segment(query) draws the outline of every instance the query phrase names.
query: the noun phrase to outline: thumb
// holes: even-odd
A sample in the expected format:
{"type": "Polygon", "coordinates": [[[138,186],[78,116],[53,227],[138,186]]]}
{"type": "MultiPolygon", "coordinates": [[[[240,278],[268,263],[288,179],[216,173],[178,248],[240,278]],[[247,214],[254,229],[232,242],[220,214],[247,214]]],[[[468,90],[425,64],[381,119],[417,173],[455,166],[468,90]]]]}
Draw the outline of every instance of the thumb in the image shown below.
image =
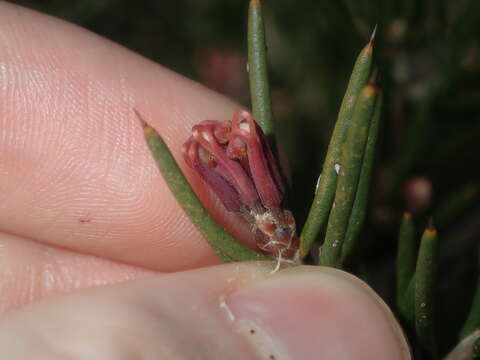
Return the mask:
{"type": "Polygon", "coordinates": [[[8,315],[0,323],[0,358],[21,360],[34,358],[117,359],[306,359],[411,359],[408,346],[399,326],[388,308],[370,288],[358,279],[344,272],[329,268],[301,266],[283,269],[272,275],[273,264],[269,262],[232,264],[157,276],[124,284],[82,291],[67,295],[50,298],[8,315]]]}

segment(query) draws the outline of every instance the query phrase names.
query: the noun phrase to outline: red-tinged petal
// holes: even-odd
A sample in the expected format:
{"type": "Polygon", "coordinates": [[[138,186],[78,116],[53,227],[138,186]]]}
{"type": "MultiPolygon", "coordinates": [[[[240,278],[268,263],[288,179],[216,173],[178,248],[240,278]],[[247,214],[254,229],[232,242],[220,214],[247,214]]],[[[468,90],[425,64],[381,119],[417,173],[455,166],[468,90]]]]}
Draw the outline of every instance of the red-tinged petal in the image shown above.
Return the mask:
{"type": "Polygon", "coordinates": [[[224,147],[218,143],[214,134],[214,125],[202,123],[193,127],[193,138],[200,144],[202,148],[212,156],[222,170],[222,175],[228,180],[238,193],[243,203],[247,206],[252,206],[259,200],[257,191],[256,191],[252,181],[239,163],[231,159],[226,155],[224,147]]]}
{"type": "MultiPolygon", "coordinates": [[[[261,200],[265,207],[279,207],[283,197],[283,185],[273,157],[265,139],[262,130],[257,126],[249,112],[243,110],[234,114],[232,121],[232,132],[229,147],[238,146],[234,142],[240,139],[246,144],[248,161],[250,172],[261,200]]],[[[230,149],[230,153],[235,153],[234,149],[230,149]]]]}
{"type": "Polygon", "coordinates": [[[231,121],[225,121],[221,122],[216,120],[205,120],[198,124],[202,127],[207,127],[212,129],[215,138],[219,144],[226,144],[229,140],[230,135],[231,131],[231,121]]]}
{"type": "Polygon", "coordinates": [[[266,156],[268,165],[271,173],[276,184],[282,196],[282,198],[286,191],[284,181],[280,172],[277,165],[277,162],[273,154],[266,137],[261,129],[256,125],[259,128],[257,132],[261,141],[262,147],[266,156]]]}
{"type": "Polygon", "coordinates": [[[218,165],[204,162],[199,154],[201,150],[198,143],[191,138],[184,146],[183,150],[184,158],[188,165],[195,170],[210,187],[220,200],[228,211],[232,211],[239,212],[242,206],[239,194],[231,184],[222,177],[218,171],[218,165]]]}

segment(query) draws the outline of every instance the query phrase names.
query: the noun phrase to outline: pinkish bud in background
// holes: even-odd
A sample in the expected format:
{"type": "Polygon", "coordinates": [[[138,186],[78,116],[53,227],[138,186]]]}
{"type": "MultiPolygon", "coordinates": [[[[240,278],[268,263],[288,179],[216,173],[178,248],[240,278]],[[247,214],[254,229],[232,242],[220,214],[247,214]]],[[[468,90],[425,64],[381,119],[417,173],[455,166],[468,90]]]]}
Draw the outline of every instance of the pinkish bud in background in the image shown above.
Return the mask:
{"type": "Polygon", "coordinates": [[[404,187],[404,192],[405,206],[408,211],[414,214],[419,214],[423,212],[428,209],[431,204],[433,190],[431,182],[427,177],[423,176],[417,176],[409,179],[406,183],[404,187]]]}
{"type": "Polygon", "coordinates": [[[223,122],[211,120],[203,121],[192,128],[192,135],[184,145],[182,150],[186,163],[197,172],[219,198],[227,210],[240,213],[245,219],[253,225],[257,238],[257,245],[264,253],[274,256],[292,258],[299,243],[295,235],[295,221],[291,212],[281,208],[285,188],[273,154],[261,129],[256,123],[249,112],[242,110],[234,114],[232,120],[223,122]]]}

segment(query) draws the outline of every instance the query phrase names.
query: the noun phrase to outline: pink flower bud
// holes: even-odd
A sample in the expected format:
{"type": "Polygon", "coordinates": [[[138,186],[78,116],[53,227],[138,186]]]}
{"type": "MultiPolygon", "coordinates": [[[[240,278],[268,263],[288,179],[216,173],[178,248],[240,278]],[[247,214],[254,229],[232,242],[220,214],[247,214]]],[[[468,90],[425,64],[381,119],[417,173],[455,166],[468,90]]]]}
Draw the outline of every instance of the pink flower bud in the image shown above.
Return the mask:
{"type": "Polygon", "coordinates": [[[257,237],[257,244],[262,251],[271,255],[286,257],[292,257],[298,244],[295,235],[295,221],[290,211],[282,209],[281,205],[285,189],[282,178],[276,164],[275,159],[262,130],[256,123],[249,112],[242,110],[234,114],[232,120],[223,122],[211,120],[203,121],[192,128],[192,135],[184,145],[182,150],[186,163],[197,172],[219,198],[227,210],[240,213],[246,220],[253,224],[257,237]]]}

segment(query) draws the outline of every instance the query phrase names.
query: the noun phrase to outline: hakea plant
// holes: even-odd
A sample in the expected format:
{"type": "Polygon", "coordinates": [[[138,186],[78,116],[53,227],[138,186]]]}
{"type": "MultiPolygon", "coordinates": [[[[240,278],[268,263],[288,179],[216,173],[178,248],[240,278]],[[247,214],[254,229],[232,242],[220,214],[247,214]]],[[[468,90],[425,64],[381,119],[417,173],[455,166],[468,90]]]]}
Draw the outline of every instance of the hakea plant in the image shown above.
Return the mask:
{"type": "Polygon", "coordinates": [[[263,132],[248,111],[240,110],[234,114],[232,120],[223,122],[211,120],[206,120],[193,127],[192,135],[184,145],[182,150],[184,158],[188,165],[197,172],[216,194],[228,211],[238,213],[252,225],[258,248],[267,255],[290,259],[294,256],[298,247],[298,240],[295,234],[295,221],[291,212],[282,208],[282,202],[285,191],[285,186],[271,149],[263,132]]]}
{"type": "MultiPolygon", "coordinates": [[[[160,135],[136,113],[142,125],[146,141],[165,180],[185,212],[201,232],[222,262],[261,260],[274,258],[278,260],[276,270],[284,260],[311,263],[342,268],[354,252],[366,217],[370,183],[380,123],[383,98],[377,73],[373,68],[373,44],[376,30],[357,57],[352,72],[331,138],[308,217],[297,238],[294,215],[282,206],[286,188],[268,140],[275,136],[272,116],[267,72],[265,35],[260,0],[250,0],[248,26],[248,67],[253,115],[243,109],[234,113],[231,121],[206,120],[200,119],[186,138],[182,151],[184,160],[219,199],[227,211],[236,213],[251,224],[259,251],[254,251],[233,238],[205,209],[190,186],[160,135]],[[325,236],[318,252],[310,252],[313,247],[324,232],[325,236]],[[317,254],[317,260],[307,256],[317,254]]],[[[437,231],[431,222],[423,234],[418,251],[415,239],[415,232],[411,215],[407,213],[404,217],[399,236],[397,266],[397,312],[408,329],[413,329],[412,342],[415,353],[424,355],[428,359],[438,359],[438,351],[434,325],[434,288],[438,256],[437,231]]],[[[471,359],[480,346],[480,298],[480,279],[477,293],[460,337],[464,339],[447,359],[471,359]]]]}
{"type": "Polygon", "coordinates": [[[230,121],[208,120],[199,119],[199,123],[194,126],[182,149],[184,160],[217,196],[227,210],[238,214],[251,225],[260,254],[244,246],[226,232],[210,215],[195,195],[159,134],[136,114],[142,123],[146,140],[168,185],[185,211],[223,261],[236,261],[272,258],[297,262],[304,261],[318,238],[327,218],[328,222],[326,236],[319,259],[319,264],[339,267],[352,251],[364,220],[369,183],[378,131],[382,99],[377,73],[372,70],[372,56],[374,31],[370,40],[358,56],[340,111],[310,214],[301,232],[297,237],[294,215],[288,210],[284,209],[283,202],[286,189],[269,141],[275,137],[268,80],[265,36],[260,0],[252,0],[249,7],[248,36],[248,68],[253,115],[245,110],[236,111],[230,121]]]}

